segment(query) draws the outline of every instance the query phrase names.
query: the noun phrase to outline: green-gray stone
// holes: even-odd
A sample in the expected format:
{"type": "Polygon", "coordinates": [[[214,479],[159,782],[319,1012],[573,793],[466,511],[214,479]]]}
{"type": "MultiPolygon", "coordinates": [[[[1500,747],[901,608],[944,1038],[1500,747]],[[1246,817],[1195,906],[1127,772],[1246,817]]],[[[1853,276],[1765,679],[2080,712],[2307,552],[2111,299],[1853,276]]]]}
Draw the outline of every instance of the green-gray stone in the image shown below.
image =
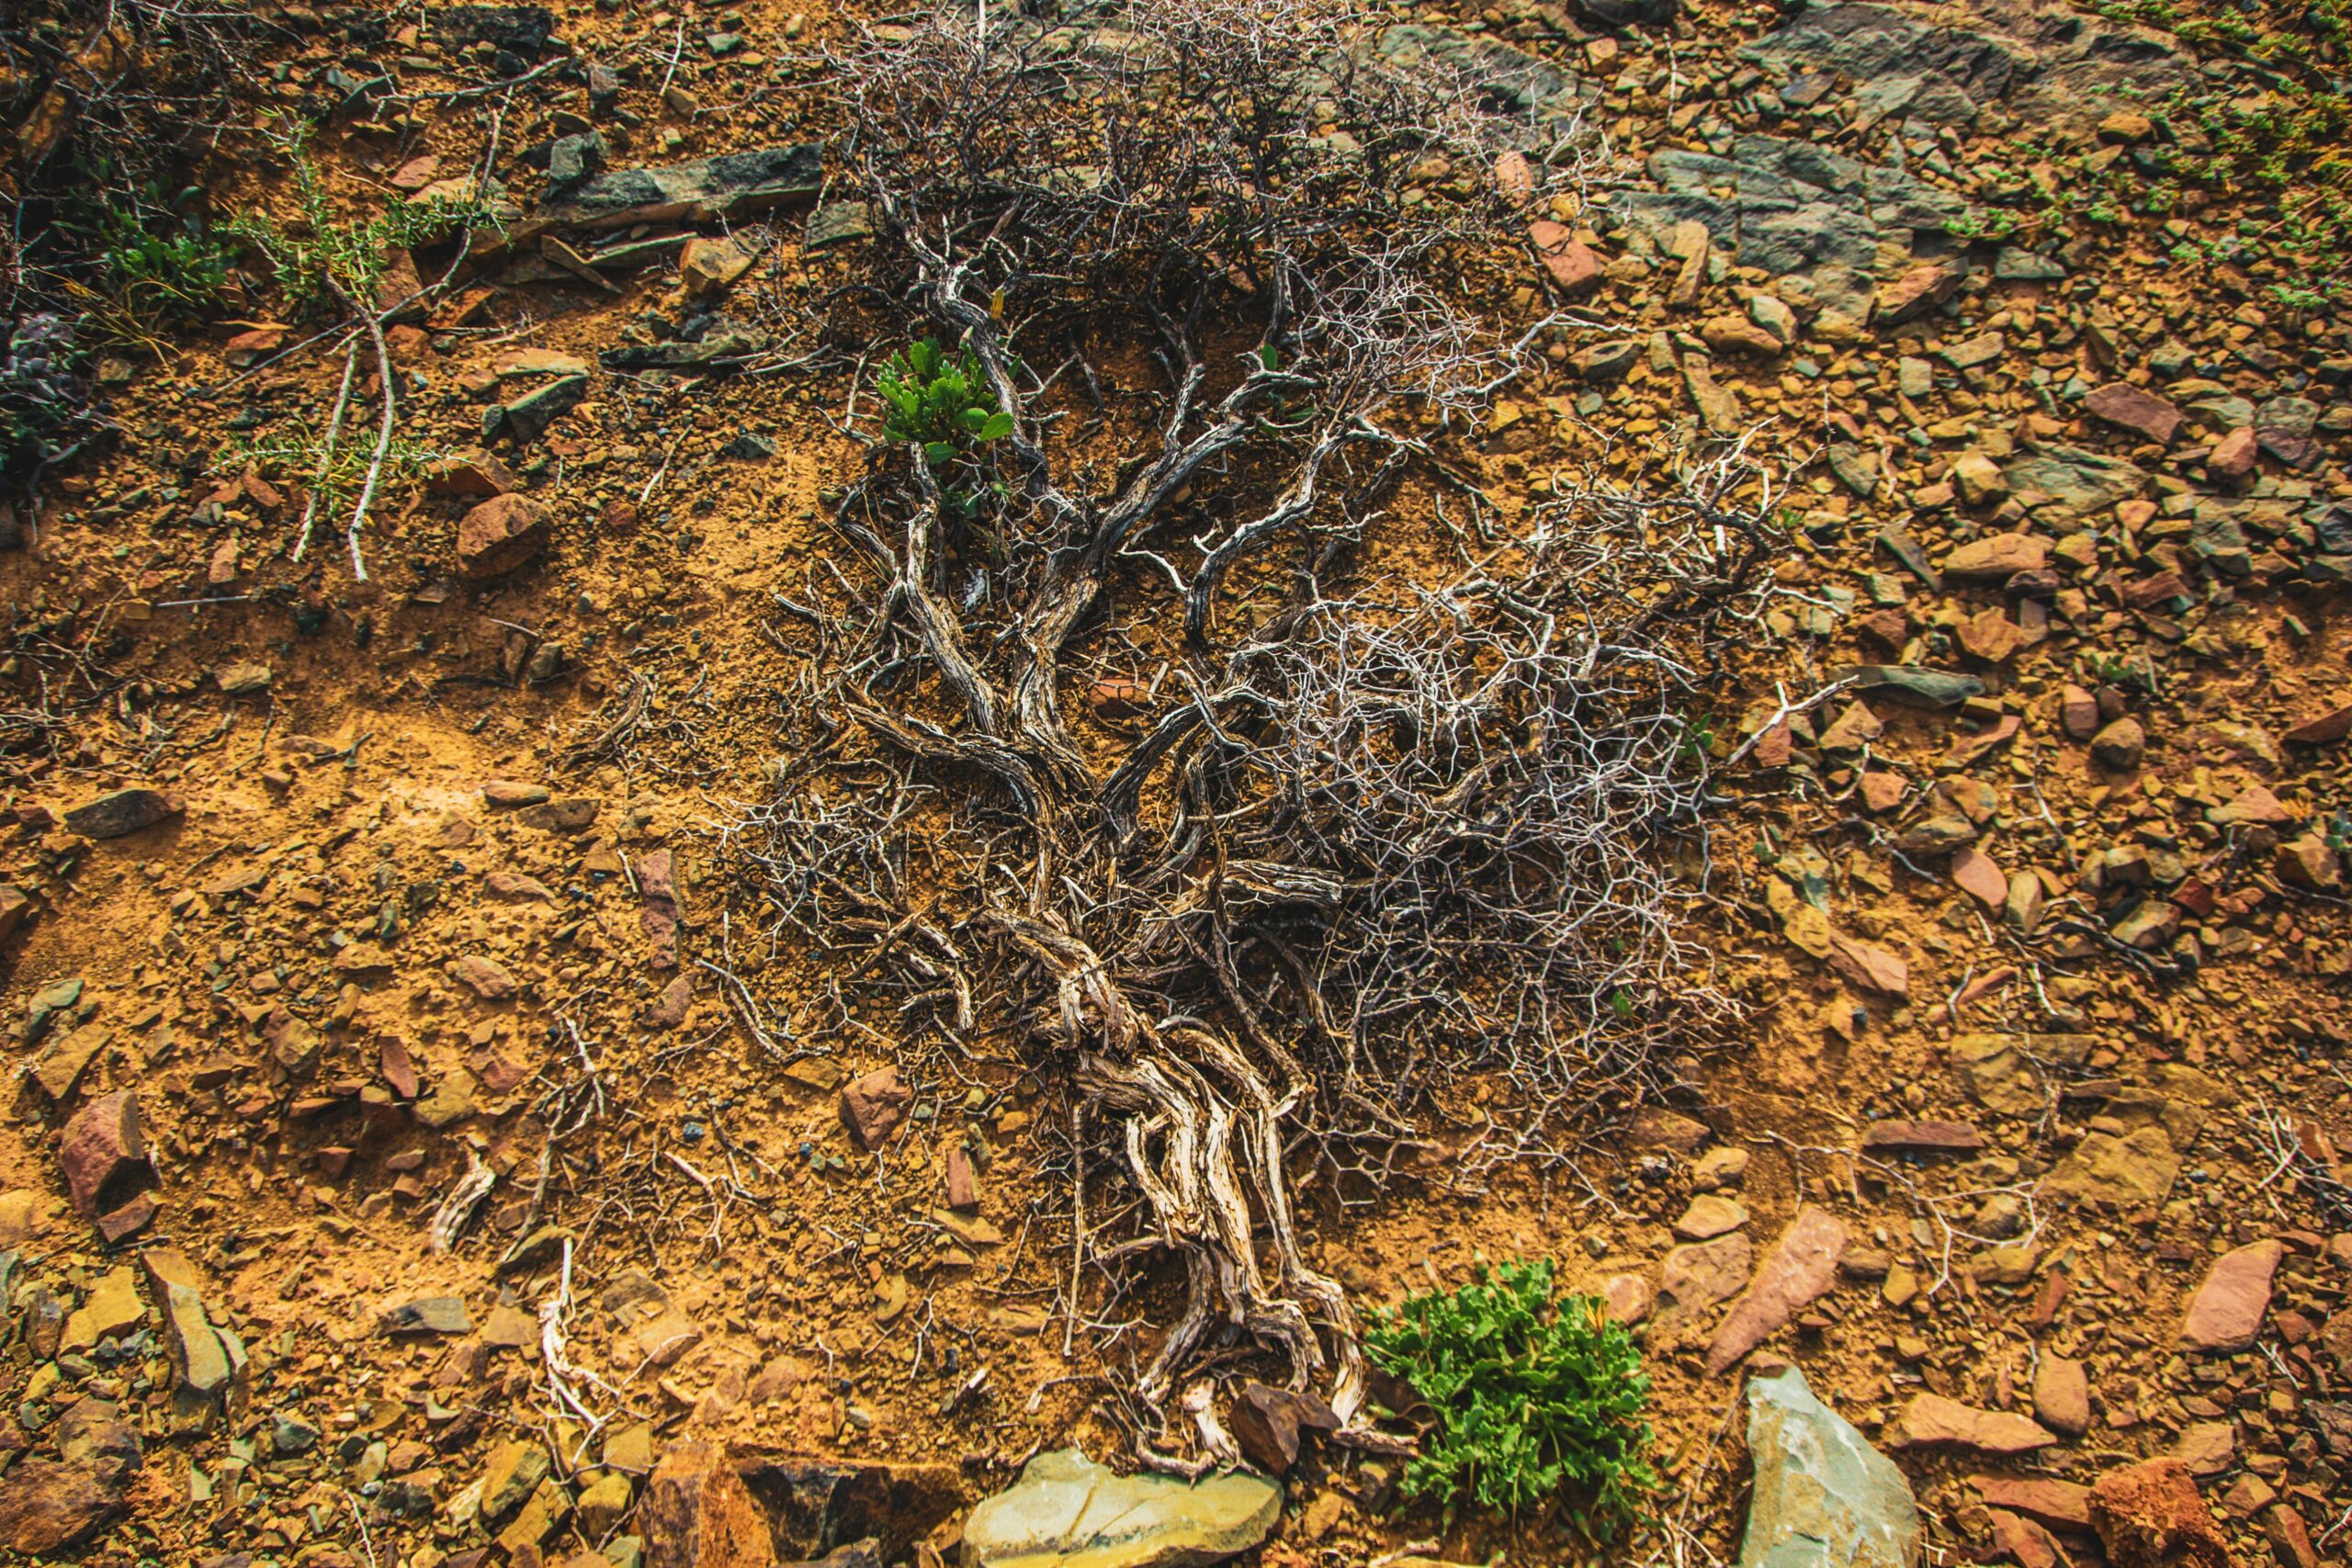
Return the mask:
{"type": "Polygon", "coordinates": [[[1030,1461],[1015,1486],[978,1505],[963,1529],[963,1568],[1051,1568],[1080,1562],[1088,1568],[1204,1568],[1248,1551],[1264,1539],[1279,1517],[1283,1495],[1280,1486],[1257,1475],[1233,1472],[1192,1484],[1157,1474],[1118,1475],[1072,1448],[1042,1454],[1030,1461]]]}
{"type": "Polygon", "coordinates": [[[1917,1555],[1921,1528],[1912,1490],[1894,1463],[1871,1447],[1856,1428],[1813,1395],[1797,1368],[1749,1379],[1747,1439],[1754,1469],[1755,1485],[1737,1568],[1910,1568],[1917,1555]]]}

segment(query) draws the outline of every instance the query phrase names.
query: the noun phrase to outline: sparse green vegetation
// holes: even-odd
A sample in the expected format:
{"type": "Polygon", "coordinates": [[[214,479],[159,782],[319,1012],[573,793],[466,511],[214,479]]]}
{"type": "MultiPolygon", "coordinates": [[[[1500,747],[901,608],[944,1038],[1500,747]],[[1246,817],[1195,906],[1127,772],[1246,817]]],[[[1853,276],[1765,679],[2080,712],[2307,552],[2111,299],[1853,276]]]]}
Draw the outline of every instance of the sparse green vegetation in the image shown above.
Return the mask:
{"type": "Polygon", "coordinates": [[[888,442],[920,445],[927,467],[943,476],[952,468],[963,470],[958,482],[942,485],[945,500],[967,519],[977,512],[981,494],[1003,491],[990,473],[982,449],[1013,433],[1013,414],[1001,410],[977,355],[967,346],[951,355],[933,339],[924,337],[891,357],[879,373],[876,388],[884,408],[883,434],[888,442]]]}
{"type": "Polygon", "coordinates": [[[1405,1493],[1518,1514],[1561,1497],[1570,1517],[1589,1537],[1610,1540],[1641,1520],[1659,1483],[1647,1457],[1653,1433],[1644,1416],[1650,1382],[1629,1331],[1607,1316],[1599,1299],[1581,1295],[1553,1301],[1554,1267],[1549,1260],[1520,1260],[1495,1267],[1479,1281],[1448,1292],[1411,1296],[1368,1325],[1364,1346],[1377,1366],[1404,1380],[1435,1411],[1438,1427],[1406,1470],[1405,1493]]]}
{"type": "Polygon", "coordinates": [[[310,128],[298,122],[291,130],[269,130],[270,144],[288,164],[297,212],[291,223],[262,209],[239,213],[221,224],[221,231],[251,245],[268,263],[277,282],[294,304],[311,309],[336,299],[354,311],[377,307],[377,288],[396,249],[432,243],[463,227],[493,223],[495,218],[485,204],[455,202],[445,197],[392,203],[370,218],[338,217],[321,168],[309,152],[310,128]]]}

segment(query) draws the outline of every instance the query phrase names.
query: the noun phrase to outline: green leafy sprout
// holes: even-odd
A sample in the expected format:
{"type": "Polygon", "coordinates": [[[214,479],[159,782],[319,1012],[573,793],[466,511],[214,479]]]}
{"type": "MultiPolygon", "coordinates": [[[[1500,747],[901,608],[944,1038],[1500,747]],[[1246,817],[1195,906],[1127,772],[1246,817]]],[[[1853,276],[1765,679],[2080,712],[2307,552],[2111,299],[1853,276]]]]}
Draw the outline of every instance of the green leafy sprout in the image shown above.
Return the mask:
{"type": "Polygon", "coordinates": [[[370,218],[338,218],[321,167],[309,152],[311,128],[299,122],[289,130],[270,130],[265,133],[290,173],[297,213],[290,224],[262,209],[235,214],[220,225],[220,231],[248,243],[266,260],[279,287],[298,305],[313,306],[336,299],[354,311],[377,309],[377,288],[395,249],[428,243],[461,228],[496,222],[487,203],[435,197],[424,201],[398,201],[370,218]]]}
{"type": "Polygon", "coordinates": [[[1374,1364],[1406,1382],[1436,1413],[1438,1426],[1408,1465],[1401,1485],[1408,1497],[1441,1497],[1450,1509],[1465,1497],[1488,1509],[1514,1514],[1563,1495],[1571,1517],[1589,1539],[1606,1540],[1648,1517],[1646,1500],[1661,1484],[1647,1457],[1654,1433],[1644,1416],[1650,1383],[1629,1332],[1608,1316],[1599,1297],[1573,1296],[1553,1302],[1554,1264],[1544,1259],[1506,1262],[1454,1292],[1411,1296],[1397,1307],[1375,1313],[1363,1339],[1374,1364]]]}
{"type": "Polygon", "coordinates": [[[956,483],[942,482],[943,494],[950,505],[967,520],[977,513],[982,492],[1004,497],[1007,488],[994,478],[983,449],[1013,434],[1014,415],[1002,409],[976,353],[967,344],[951,354],[929,337],[913,342],[882,367],[876,388],[883,405],[883,435],[889,443],[918,445],[929,468],[944,478],[950,470],[962,470],[956,483]]]}

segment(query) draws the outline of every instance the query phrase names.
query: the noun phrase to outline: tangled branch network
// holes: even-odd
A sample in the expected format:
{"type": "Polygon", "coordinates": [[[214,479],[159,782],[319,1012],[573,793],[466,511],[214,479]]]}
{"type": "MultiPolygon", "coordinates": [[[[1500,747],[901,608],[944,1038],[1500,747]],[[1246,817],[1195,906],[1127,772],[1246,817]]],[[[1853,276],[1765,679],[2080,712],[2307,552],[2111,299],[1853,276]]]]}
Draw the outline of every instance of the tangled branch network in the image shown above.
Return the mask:
{"type": "Polygon", "coordinates": [[[1328,1399],[1350,1439],[1373,1445],[1353,1307],[1300,1240],[1299,1201],[1364,1201],[1457,1076],[1504,1076],[1536,1114],[1588,1109],[1652,1086],[1658,1055],[1720,1010],[1675,917],[1692,888],[1663,867],[1703,842],[1704,768],[1687,723],[1717,619],[1751,597],[1766,539],[1725,465],[1664,496],[1562,484],[1533,503],[1500,506],[1445,461],[1425,433],[1474,423],[1545,328],[1502,336],[1468,310],[1482,260],[1519,243],[1529,207],[1580,189],[1602,154],[1574,118],[1490,105],[1472,84],[1337,7],[1139,0],[1062,18],[938,17],[836,59],[850,118],[841,147],[878,231],[865,255],[811,307],[842,344],[944,339],[974,361],[987,444],[876,442],[834,516],[854,559],[813,572],[795,615],[814,643],[787,709],[799,744],[729,835],[762,888],[770,940],[814,961],[825,1008],[900,1033],[1012,1044],[1091,1122],[1072,1180],[1073,1318],[1153,1288],[1180,1293],[1149,1346],[1124,1344],[1145,1461],[1193,1472],[1233,1457],[1219,1413],[1230,1385],[1250,1374],[1328,1399]]]}

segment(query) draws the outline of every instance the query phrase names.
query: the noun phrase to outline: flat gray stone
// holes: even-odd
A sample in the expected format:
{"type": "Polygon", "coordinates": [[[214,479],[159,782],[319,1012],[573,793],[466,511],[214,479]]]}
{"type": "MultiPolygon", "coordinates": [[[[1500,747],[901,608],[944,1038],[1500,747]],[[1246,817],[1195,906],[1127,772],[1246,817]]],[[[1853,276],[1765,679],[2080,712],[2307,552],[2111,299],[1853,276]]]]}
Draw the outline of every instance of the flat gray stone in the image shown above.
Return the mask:
{"type": "Polygon", "coordinates": [[[700,221],[758,210],[816,195],[822,183],[822,152],[818,143],[804,143],[720,155],[664,167],[614,170],[596,175],[542,200],[537,216],[543,221],[563,226],[608,228],[644,222],[700,221]]]}
{"type": "Polygon", "coordinates": [[[1813,1395],[1798,1368],[1749,1379],[1747,1439],[1754,1469],[1754,1490],[1737,1568],[1909,1568],[1917,1556],[1921,1528],[1913,1494],[1899,1468],[1868,1443],[1855,1427],[1813,1395]]]}
{"type": "Polygon", "coordinates": [[[168,795],[153,789],[131,788],[113,792],[67,810],[64,823],[73,833],[96,840],[130,835],[180,814],[182,807],[168,795]]]}
{"type": "Polygon", "coordinates": [[[2055,445],[2030,444],[2001,469],[2012,495],[2025,501],[2027,491],[2046,497],[2049,508],[2065,515],[2079,516],[2104,510],[2141,494],[2147,482],[2147,473],[2134,465],[2084,450],[2055,445]]]}
{"type": "Polygon", "coordinates": [[[872,237],[874,232],[868,204],[863,201],[845,201],[824,204],[812,210],[804,228],[803,249],[811,251],[863,241],[872,237]]]}
{"type": "Polygon", "coordinates": [[[1225,1561],[1261,1543],[1280,1517],[1283,1491],[1275,1483],[1247,1473],[1227,1474],[1192,1484],[1161,1475],[1119,1476],[1071,1448],[1038,1455],[1028,1463],[1016,1485],[976,1506],[963,1529],[963,1568],[1047,1568],[1081,1562],[1085,1568],[1198,1568],[1225,1561]]]}

